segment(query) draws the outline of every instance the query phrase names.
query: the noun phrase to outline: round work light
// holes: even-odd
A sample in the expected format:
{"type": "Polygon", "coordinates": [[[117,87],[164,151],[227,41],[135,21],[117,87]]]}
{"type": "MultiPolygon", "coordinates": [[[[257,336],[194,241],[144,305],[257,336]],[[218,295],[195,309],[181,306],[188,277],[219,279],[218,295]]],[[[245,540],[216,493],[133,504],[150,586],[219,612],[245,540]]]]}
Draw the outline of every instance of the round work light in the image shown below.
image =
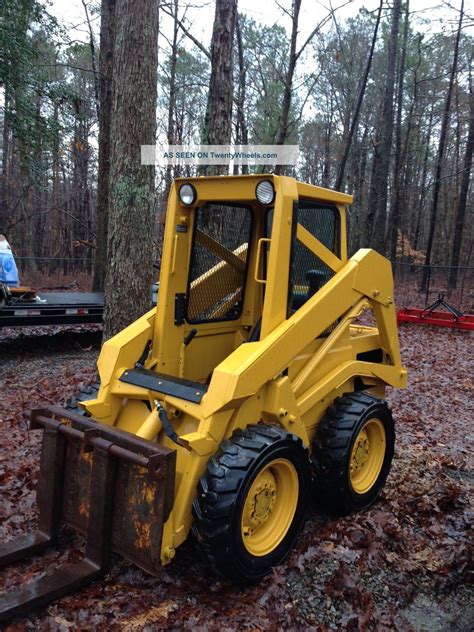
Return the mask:
{"type": "Polygon", "coordinates": [[[188,206],[192,205],[197,199],[197,194],[195,188],[190,184],[183,184],[179,190],[179,197],[183,205],[188,206]]]}
{"type": "Polygon", "coordinates": [[[267,205],[272,203],[274,199],[275,193],[273,185],[271,181],[267,180],[262,180],[264,181],[259,182],[256,188],[256,196],[259,202],[264,205],[267,205]]]}

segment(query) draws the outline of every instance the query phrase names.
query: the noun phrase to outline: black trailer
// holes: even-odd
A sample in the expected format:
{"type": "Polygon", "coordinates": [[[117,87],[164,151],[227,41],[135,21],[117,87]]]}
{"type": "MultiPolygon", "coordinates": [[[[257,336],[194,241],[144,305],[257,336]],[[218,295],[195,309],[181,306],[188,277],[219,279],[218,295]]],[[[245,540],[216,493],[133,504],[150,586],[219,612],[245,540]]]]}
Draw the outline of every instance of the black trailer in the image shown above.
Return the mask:
{"type": "Polygon", "coordinates": [[[40,300],[20,300],[13,298],[7,303],[0,307],[0,327],[34,326],[40,325],[75,324],[98,323],[102,322],[104,303],[103,293],[53,292],[43,292],[39,294],[40,300]]]}
{"type": "MultiPolygon", "coordinates": [[[[29,300],[13,297],[4,284],[0,284],[0,327],[33,326],[102,323],[104,304],[104,293],[60,292],[38,292],[39,301],[34,297],[35,293],[31,293],[33,297],[29,300]]],[[[158,287],[158,283],[154,283],[152,290],[152,303],[156,306],[158,287]]]]}

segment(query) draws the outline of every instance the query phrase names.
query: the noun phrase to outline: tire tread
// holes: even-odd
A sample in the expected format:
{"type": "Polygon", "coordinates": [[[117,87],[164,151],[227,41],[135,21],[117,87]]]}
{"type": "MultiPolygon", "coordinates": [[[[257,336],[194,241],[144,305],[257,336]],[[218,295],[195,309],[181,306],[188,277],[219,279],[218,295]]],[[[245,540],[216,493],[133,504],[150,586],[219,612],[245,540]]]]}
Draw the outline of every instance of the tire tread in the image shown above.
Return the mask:
{"type": "Polygon", "coordinates": [[[209,461],[207,471],[198,484],[197,495],[193,505],[194,520],[192,530],[204,557],[219,574],[238,581],[251,581],[234,562],[232,552],[228,545],[232,523],[232,516],[238,491],[244,483],[250,468],[260,454],[278,442],[289,439],[304,450],[303,444],[300,438],[279,427],[261,424],[251,424],[244,430],[235,430],[231,439],[223,441],[218,452],[209,461]]]}
{"type": "MultiPolygon", "coordinates": [[[[354,438],[354,434],[362,418],[369,414],[372,409],[376,410],[389,420],[389,429],[393,435],[393,420],[387,402],[376,397],[366,392],[359,391],[336,398],[331,406],[327,410],[317,429],[313,444],[313,453],[312,458],[315,474],[317,495],[319,499],[329,510],[338,514],[346,514],[369,505],[358,504],[350,492],[347,474],[350,447],[354,438]]],[[[393,452],[393,439],[386,438],[390,444],[388,448],[389,454],[388,470],[393,452]]],[[[375,500],[378,493],[370,500],[369,504],[375,500]]],[[[386,480],[382,479],[380,489],[386,480]]]]}

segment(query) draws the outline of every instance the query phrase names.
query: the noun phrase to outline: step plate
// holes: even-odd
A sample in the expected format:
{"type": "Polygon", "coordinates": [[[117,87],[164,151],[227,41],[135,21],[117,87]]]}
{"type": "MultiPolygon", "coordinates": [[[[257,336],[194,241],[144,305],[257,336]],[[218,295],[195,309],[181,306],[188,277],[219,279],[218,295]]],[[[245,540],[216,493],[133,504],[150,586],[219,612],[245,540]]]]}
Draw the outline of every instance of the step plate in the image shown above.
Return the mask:
{"type": "Polygon", "coordinates": [[[196,403],[200,403],[208,389],[208,385],[193,381],[175,377],[145,369],[129,369],[124,372],[120,378],[120,381],[147,389],[156,392],[177,397],[189,401],[196,403]]]}

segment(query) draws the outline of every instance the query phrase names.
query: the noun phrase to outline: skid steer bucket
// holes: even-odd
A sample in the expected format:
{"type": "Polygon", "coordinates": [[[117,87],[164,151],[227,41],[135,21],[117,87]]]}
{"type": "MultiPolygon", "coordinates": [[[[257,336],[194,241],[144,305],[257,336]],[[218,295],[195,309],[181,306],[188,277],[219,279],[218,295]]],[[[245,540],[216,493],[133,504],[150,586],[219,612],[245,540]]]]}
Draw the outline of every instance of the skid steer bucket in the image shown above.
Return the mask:
{"type": "Polygon", "coordinates": [[[156,574],[160,565],[160,550],[163,525],[172,507],[174,488],[176,453],[164,447],[54,406],[49,408],[34,410],[27,414],[32,429],[44,429],[37,497],[38,514],[38,530],[36,534],[22,537],[0,546],[0,567],[41,552],[58,541],[61,522],[67,524],[84,535],[86,539],[84,558],[80,562],[66,566],[18,590],[0,596],[0,621],[5,621],[67,594],[107,573],[112,550],[117,552],[151,574],[156,574]]]}

